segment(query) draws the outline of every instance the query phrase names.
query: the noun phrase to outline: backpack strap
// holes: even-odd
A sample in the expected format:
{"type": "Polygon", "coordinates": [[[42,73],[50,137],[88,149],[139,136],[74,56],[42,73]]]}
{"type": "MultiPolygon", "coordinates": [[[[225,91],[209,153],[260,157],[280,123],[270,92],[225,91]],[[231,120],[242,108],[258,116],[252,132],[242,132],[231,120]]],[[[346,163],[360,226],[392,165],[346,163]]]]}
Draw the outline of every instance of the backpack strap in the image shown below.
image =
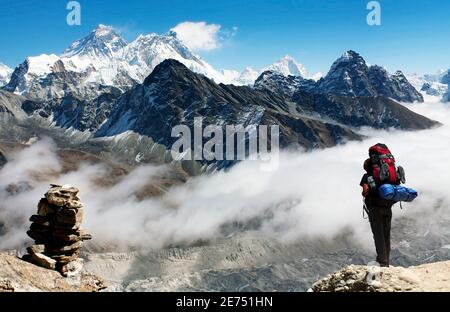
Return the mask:
{"type": "Polygon", "coordinates": [[[368,208],[366,204],[364,197],[363,199],[363,219],[368,219],[368,217],[369,213],[368,208]],[[367,217],[365,217],[365,214],[367,214],[367,217]]]}

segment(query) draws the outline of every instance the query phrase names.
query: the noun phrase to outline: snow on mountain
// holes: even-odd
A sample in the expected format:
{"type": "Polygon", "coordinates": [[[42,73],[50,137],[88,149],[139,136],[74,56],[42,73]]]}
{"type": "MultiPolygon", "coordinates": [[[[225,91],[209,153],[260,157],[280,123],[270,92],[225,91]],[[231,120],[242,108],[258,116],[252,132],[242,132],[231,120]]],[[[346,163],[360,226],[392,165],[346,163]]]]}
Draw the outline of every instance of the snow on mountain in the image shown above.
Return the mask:
{"type": "Polygon", "coordinates": [[[433,74],[426,74],[422,75],[416,73],[408,75],[407,76],[408,79],[415,88],[421,92],[425,100],[429,102],[449,101],[448,97],[450,90],[449,86],[450,84],[450,79],[446,79],[446,77],[450,77],[450,71],[439,70],[439,71],[433,74]]]}
{"type": "Polygon", "coordinates": [[[175,33],[164,35],[149,34],[140,36],[130,43],[128,43],[116,33],[111,26],[100,25],[87,36],[75,42],[59,56],[52,54],[28,58],[16,68],[6,88],[9,91],[30,96],[51,98],[55,96],[62,96],[66,94],[65,89],[61,92],[57,90],[61,84],[61,77],[53,74],[64,72],[72,85],[71,92],[75,89],[76,95],[91,97],[99,94],[94,92],[85,95],[85,91],[95,89],[99,86],[114,86],[124,91],[137,83],[141,83],[159,63],[167,59],[176,59],[193,71],[204,75],[218,82],[225,82],[226,78],[198,56],[193,54],[181,41],[177,39],[175,33]],[[48,87],[55,86],[56,82],[58,86],[51,92],[44,92],[48,87]]]}
{"type": "Polygon", "coordinates": [[[304,66],[292,57],[288,55],[286,55],[274,63],[264,68],[258,70],[248,67],[240,74],[238,78],[231,82],[234,84],[239,85],[253,85],[260,75],[266,72],[278,73],[286,77],[291,76],[301,77],[307,79],[319,80],[322,76],[321,72],[311,76],[310,76],[304,66]]]}
{"type": "Polygon", "coordinates": [[[0,87],[8,83],[9,80],[11,76],[13,70],[4,64],[0,62],[0,87]]]}
{"type": "Polygon", "coordinates": [[[112,27],[99,24],[88,36],[87,36],[73,43],[61,56],[63,58],[72,59],[72,61],[81,60],[87,57],[91,62],[94,60],[104,61],[106,59],[110,59],[114,58],[116,53],[127,45],[127,42],[116,33],[112,27]]]}
{"type": "Polygon", "coordinates": [[[156,66],[166,59],[174,59],[179,61],[193,71],[204,75],[218,82],[224,82],[227,80],[222,73],[215,70],[212,66],[190,51],[176,36],[175,32],[171,32],[167,35],[159,35],[155,34],[141,35],[135,40],[129,44],[124,48],[120,57],[121,61],[125,63],[128,71],[132,77],[134,77],[141,82],[151,73],[156,66]]]}
{"type": "Polygon", "coordinates": [[[309,75],[304,66],[298,62],[292,57],[288,55],[287,55],[282,58],[276,62],[269,66],[264,69],[264,71],[272,71],[280,73],[284,75],[285,76],[299,76],[303,78],[305,78],[309,77],[309,75]]]}
{"type": "Polygon", "coordinates": [[[402,72],[398,71],[391,75],[385,68],[375,65],[369,66],[361,55],[354,51],[350,50],[345,53],[333,63],[327,75],[318,81],[317,93],[361,97],[370,97],[383,96],[392,98],[398,101],[409,102],[424,102],[423,97],[409,82],[402,72]]]}

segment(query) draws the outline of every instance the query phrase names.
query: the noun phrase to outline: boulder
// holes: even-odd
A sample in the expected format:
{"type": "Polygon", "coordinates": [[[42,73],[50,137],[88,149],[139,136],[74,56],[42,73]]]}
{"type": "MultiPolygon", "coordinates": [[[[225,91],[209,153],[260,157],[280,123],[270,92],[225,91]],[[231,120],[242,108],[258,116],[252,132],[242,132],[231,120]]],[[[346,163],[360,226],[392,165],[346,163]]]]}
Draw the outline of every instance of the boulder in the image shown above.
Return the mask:
{"type": "Polygon", "coordinates": [[[31,255],[31,254],[42,253],[44,252],[45,246],[42,244],[38,245],[33,245],[29,247],[26,248],[27,252],[31,255]]]}
{"type": "Polygon", "coordinates": [[[57,261],[41,253],[34,253],[28,255],[28,261],[33,263],[39,266],[49,269],[55,270],[56,268],[57,261]]]}
{"type": "Polygon", "coordinates": [[[43,198],[39,201],[38,206],[38,215],[41,216],[45,217],[49,215],[52,215],[56,213],[57,207],[53,206],[49,204],[46,198],[43,198]]]}
{"type": "Polygon", "coordinates": [[[74,252],[80,248],[82,243],[78,241],[68,245],[66,243],[62,243],[48,244],[45,247],[45,253],[48,254],[62,254],[74,252]]]}
{"type": "Polygon", "coordinates": [[[81,223],[83,218],[83,210],[82,208],[76,209],[70,208],[64,209],[66,208],[62,208],[60,209],[59,209],[56,215],[56,222],[61,223],[73,225],[79,223],[81,223]]]}

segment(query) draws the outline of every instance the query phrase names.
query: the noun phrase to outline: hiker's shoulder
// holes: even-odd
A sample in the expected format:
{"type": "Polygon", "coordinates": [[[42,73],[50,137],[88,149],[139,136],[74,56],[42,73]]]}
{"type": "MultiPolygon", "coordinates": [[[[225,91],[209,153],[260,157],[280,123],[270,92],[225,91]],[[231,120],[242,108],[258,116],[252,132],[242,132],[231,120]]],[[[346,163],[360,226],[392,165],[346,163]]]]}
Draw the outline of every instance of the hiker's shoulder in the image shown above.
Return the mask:
{"type": "Polygon", "coordinates": [[[368,182],[368,174],[366,173],[364,173],[361,179],[360,185],[361,183],[361,185],[363,184],[367,184],[368,182]]]}

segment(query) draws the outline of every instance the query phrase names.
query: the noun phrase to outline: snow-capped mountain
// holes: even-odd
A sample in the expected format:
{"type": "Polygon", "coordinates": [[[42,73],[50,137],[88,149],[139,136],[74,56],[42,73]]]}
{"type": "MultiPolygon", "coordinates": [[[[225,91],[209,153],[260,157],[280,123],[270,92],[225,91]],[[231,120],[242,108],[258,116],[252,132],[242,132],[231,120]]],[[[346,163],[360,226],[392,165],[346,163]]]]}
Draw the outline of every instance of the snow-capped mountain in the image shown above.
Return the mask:
{"type": "Polygon", "coordinates": [[[246,67],[232,82],[233,84],[238,85],[247,85],[252,86],[255,82],[258,77],[261,73],[261,71],[260,70],[256,70],[250,67],[246,67]]]}
{"type": "Polygon", "coordinates": [[[281,146],[298,145],[310,148],[321,146],[331,146],[343,140],[359,139],[358,135],[348,128],[342,126],[330,124],[302,115],[289,112],[289,106],[282,95],[271,94],[264,90],[258,90],[245,86],[238,86],[218,84],[202,75],[193,72],[176,60],[166,60],[157,66],[153,72],[147,77],[142,85],[138,85],[119,98],[110,115],[95,135],[99,137],[108,136],[116,136],[125,132],[130,131],[153,138],[155,142],[170,147],[176,139],[171,136],[172,126],[180,124],[193,125],[194,117],[200,116],[204,117],[204,123],[220,125],[233,124],[241,124],[245,126],[265,124],[270,125],[275,124],[282,125],[280,141],[281,146]]]}
{"type": "Polygon", "coordinates": [[[271,71],[267,71],[260,75],[255,84],[255,88],[261,89],[265,88],[292,98],[296,92],[303,92],[327,95],[334,95],[352,97],[373,97],[382,96],[405,102],[412,102],[416,101],[423,102],[423,97],[409,82],[402,72],[398,71],[391,75],[383,67],[375,65],[368,67],[365,61],[357,52],[349,51],[334,62],[326,76],[317,81],[300,77],[291,76],[287,76],[271,71]]]}
{"type": "Polygon", "coordinates": [[[190,51],[176,36],[175,32],[169,32],[169,35],[159,35],[155,34],[141,35],[135,40],[126,46],[121,52],[120,59],[127,65],[127,69],[138,81],[142,82],[153,70],[158,64],[167,59],[176,59],[193,71],[204,75],[218,82],[225,82],[227,79],[220,72],[215,70],[212,66],[190,51]]]}
{"type": "Polygon", "coordinates": [[[238,76],[230,82],[236,85],[253,85],[260,75],[266,72],[270,72],[280,74],[286,77],[291,76],[302,77],[300,78],[308,79],[317,80],[321,78],[322,74],[318,73],[312,76],[310,76],[305,67],[299,62],[292,57],[288,55],[286,55],[274,63],[264,68],[258,70],[248,67],[238,76]]]}
{"type": "Polygon", "coordinates": [[[297,61],[292,57],[288,55],[287,55],[282,58],[276,62],[264,69],[264,71],[271,71],[279,73],[285,76],[299,76],[303,78],[305,78],[309,77],[309,75],[304,66],[297,61]]]}
{"type": "MultiPolygon", "coordinates": [[[[87,36],[74,42],[61,56],[63,58],[71,59],[74,61],[78,60],[74,57],[78,57],[81,61],[86,58],[89,59],[89,63],[96,61],[103,61],[107,59],[113,59],[116,55],[116,53],[127,45],[127,42],[114,31],[112,27],[100,24],[87,36]]],[[[76,64],[76,68],[82,68],[84,62],[80,62],[76,64]]]]}
{"type": "Polygon", "coordinates": [[[24,62],[17,67],[5,89],[11,92],[43,99],[50,99],[61,98],[69,94],[86,98],[93,98],[101,94],[100,87],[105,86],[116,87],[123,91],[127,90],[137,83],[141,83],[159,63],[166,59],[177,59],[193,71],[203,74],[219,82],[223,81],[223,76],[210,65],[194,54],[176,38],[176,34],[160,35],[152,34],[140,36],[129,44],[116,33],[111,26],[100,25],[87,36],[75,42],[62,54],[58,56],[54,54],[27,58],[24,62]],[[63,72],[65,81],[60,80],[63,72]]]}
{"type": "MultiPolygon", "coordinates": [[[[202,116],[205,124],[244,124],[242,125],[276,124],[280,125],[280,145],[285,146],[293,144],[307,147],[330,146],[345,139],[355,139],[359,136],[345,126],[368,126],[378,128],[423,129],[431,127],[437,123],[417,114],[389,98],[356,98],[308,93],[297,93],[290,100],[279,93],[273,93],[264,88],[260,89],[249,87],[217,84],[204,76],[192,72],[182,64],[174,60],[166,60],[156,67],[152,74],[146,78],[142,85],[138,85],[118,99],[112,110],[110,115],[97,132],[96,136],[115,136],[130,131],[153,138],[155,142],[170,147],[175,139],[171,135],[171,130],[174,125],[181,124],[193,125],[193,117],[202,116]],[[328,123],[323,120],[333,121],[328,123]]],[[[280,77],[295,80],[304,78],[292,76],[286,77],[277,73],[280,77]]]]}
{"type": "Polygon", "coordinates": [[[6,84],[7,84],[11,76],[13,70],[4,64],[0,62],[0,87],[1,87],[6,84]]]}
{"type": "Polygon", "coordinates": [[[278,72],[272,71],[265,71],[258,77],[254,84],[254,88],[260,90],[266,89],[278,94],[285,95],[291,97],[300,90],[308,92],[314,92],[316,85],[315,80],[302,78],[301,76],[294,76],[292,75],[286,76],[278,72]]]}
{"type": "Polygon", "coordinates": [[[447,102],[450,101],[450,70],[445,71],[441,70],[434,74],[429,74],[421,75],[416,73],[407,76],[408,79],[415,88],[421,92],[424,97],[426,101],[434,102],[441,101],[447,102]]]}
{"type": "Polygon", "coordinates": [[[318,81],[317,90],[318,93],[348,96],[369,97],[383,96],[392,98],[399,101],[410,102],[423,102],[423,97],[409,82],[402,72],[398,71],[392,75],[387,72],[387,70],[380,66],[368,66],[363,58],[356,52],[349,50],[333,63],[327,75],[318,81]]]}

